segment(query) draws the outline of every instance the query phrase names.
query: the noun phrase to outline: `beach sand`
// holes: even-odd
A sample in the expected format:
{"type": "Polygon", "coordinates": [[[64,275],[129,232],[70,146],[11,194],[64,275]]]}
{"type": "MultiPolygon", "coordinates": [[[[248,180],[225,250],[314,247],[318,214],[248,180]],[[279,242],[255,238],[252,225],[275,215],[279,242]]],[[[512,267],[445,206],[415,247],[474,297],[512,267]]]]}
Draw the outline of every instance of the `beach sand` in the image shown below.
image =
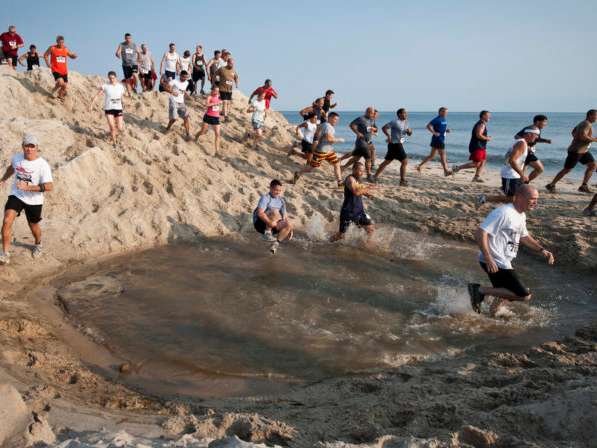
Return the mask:
{"type": "MultiPolygon", "coordinates": [[[[213,157],[211,131],[199,145],[184,140],[180,122],[165,136],[162,127],[167,121],[167,94],[152,93],[126,102],[126,129],[118,149],[107,143],[105,120],[98,103],[90,114],[86,106],[101,80],[71,72],[69,96],[64,104],[50,98],[51,74],[44,69],[40,82],[2,67],[0,71],[1,161],[4,167],[19,149],[22,132],[33,132],[40,140],[41,154],[52,166],[56,189],[47,195],[44,210],[44,258],[33,260],[30,254],[32,240],[24,218],[15,224],[11,264],[0,269],[0,383],[7,384],[0,414],[15,416],[13,422],[0,424],[0,445],[23,446],[23,438],[51,442],[54,434],[95,445],[97,437],[163,447],[160,436],[171,437],[183,446],[206,446],[209,441],[236,435],[244,441],[293,446],[439,446],[542,446],[546,445],[589,446],[596,440],[597,366],[597,323],[576,331],[570,328],[570,338],[531,349],[527,354],[496,353],[482,358],[413,364],[374,375],[327,380],[279,397],[198,401],[170,400],[144,396],[119,385],[118,366],[107,372],[81,362],[82,353],[102,364],[114,362],[109,352],[91,341],[66,319],[48,282],[72,266],[175,241],[190,241],[213,236],[235,236],[252,232],[250,213],[272,178],[291,179],[301,160],[286,157],[287,146],[293,141],[292,128],[278,112],[269,116],[265,141],[257,152],[242,143],[250,124],[245,97],[235,92],[232,120],[224,126],[221,157],[213,157]]],[[[419,175],[411,165],[408,188],[398,188],[397,163],[383,175],[378,197],[366,203],[375,222],[424,234],[433,233],[470,241],[477,226],[491,208],[474,209],[475,194],[498,192],[499,173],[487,172],[485,185],[470,184],[471,172],[443,179],[436,163],[419,175]]],[[[540,207],[528,217],[528,229],[557,256],[558,263],[594,276],[597,265],[595,221],[580,214],[592,197],[575,192],[577,186],[565,178],[555,196],[540,188],[540,207]]],[[[336,229],[342,194],[334,189],[331,166],[302,178],[298,186],[287,185],[285,196],[300,233],[317,216],[329,235],[336,229]]],[[[203,101],[189,100],[193,129],[197,129],[201,120],[203,101]]],[[[228,439],[211,446],[244,446],[240,440],[228,439]]],[[[536,183],[541,187],[550,179],[540,178],[536,183]]],[[[386,148],[377,148],[380,162],[386,148]]],[[[8,195],[10,181],[2,189],[8,195]]]]}

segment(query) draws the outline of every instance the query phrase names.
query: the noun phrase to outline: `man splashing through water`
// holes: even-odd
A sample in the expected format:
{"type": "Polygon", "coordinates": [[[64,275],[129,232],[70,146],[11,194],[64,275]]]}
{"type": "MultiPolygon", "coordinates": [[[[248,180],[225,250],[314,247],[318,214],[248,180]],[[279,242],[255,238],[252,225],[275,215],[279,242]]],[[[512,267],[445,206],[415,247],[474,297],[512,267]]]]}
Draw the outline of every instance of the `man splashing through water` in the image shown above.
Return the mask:
{"type": "Polygon", "coordinates": [[[373,222],[368,214],[365,213],[362,196],[371,197],[372,195],[371,190],[375,187],[372,185],[363,185],[360,181],[365,171],[365,167],[361,162],[356,162],[353,167],[352,174],[346,177],[344,181],[344,201],[341,210],[339,231],[330,239],[333,242],[343,239],[351,224],[355,224],[359,227],[364,229],[370,238],[374,231],[373,222]]]}
{"type": "Polygon", "coordinates": [[[262,235],[265,241],[273,243],[270,249],[272,255],[276,253],[280,242],[291,239],[293,235],[293,227],[288,218],[285,201],[282,195],[283,191],[283,185],[279,180],[275,179],[270,182],[270,189],[269,193],[262,195],[256,208],[253,213],[253,221],[255,230],[262,235]]]}
{"type": "Polygon", "coordinates": [[[550,265],[554,264],[554,256],[529,234],[526,227],[526,212],[537,208],[538,192],[534,187],[525,184],[518,188],[511,203],[498,207],[491,212],[477,230],[476,239],[480,250],[479,259],[482,269],[488,274],[492,287],[483,287],[475,283],[467,284],[473,309],[480,314],[481,304],[487,295],[497,298],[492,304],[492,315],[496,314],[501,306],[506,301],[529,301],[532,296],[530,290],[523,285],[517,276],[511,261],[516,257],[518,249],[520,243],[541,254],[550,265]]]}

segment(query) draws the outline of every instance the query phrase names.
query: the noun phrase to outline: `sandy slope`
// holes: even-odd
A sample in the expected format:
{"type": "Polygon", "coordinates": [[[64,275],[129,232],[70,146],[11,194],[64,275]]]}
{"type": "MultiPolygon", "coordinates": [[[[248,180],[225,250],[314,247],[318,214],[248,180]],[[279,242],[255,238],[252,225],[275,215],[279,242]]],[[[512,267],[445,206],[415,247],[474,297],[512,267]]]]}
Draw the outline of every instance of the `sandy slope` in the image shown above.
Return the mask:
{"type": "MultiPolygon", "coordinates": [[[[290,125],[277,113],[267,122],[271,132],[258,152],[239,144],[249,124],[245,96],[236,95],[233,120],[225,126],[222,157],[212,158],[211,135],[199,145],[183,140],[180,125],[166,136],[161,129],[167,120],[167,96],[155,93],[127,102],[126,134],[116,150],[105,142],[105,122],[98,103],[91,114],[86,106],[100,80],[73,73],[69,98],[64,105],[49,98],[50,74],[45,70],[40,81],[0,70],[1,163],[5,166],[18,148],[23,131],[33,132],[40,138],[42,154],[54,169],[55,190],[47,195],[44,224],[46,257],[34,263],[28,250],[32,241],[23,218],[16,227],[12,264],[0,270],[3,285],[0,302],[0,380],[12,383],[23,393],[30,410],[46,415],[55,431],[68,426],[77,431],[105,427],[114,432],[125,427],[129,432],[151,438],[163,434],[176,435],[193,427],[198,440],[235,434],[246,440],[304,446],[323,441],[371,442],[382,435],[436,437],[455,446],[468,437],[494,437],[463,428],[469,423],[499,432],[502,442],[506,435],[541,443],[560,438],[580,447],[596,437],[594,426],[584,424],[584,416],[594,414],[597,390],[595,382],[597,359],[595,329],[582,333],[579,338],[538,348],[521,358],[502,353],[469,365],[425,365],[408,367],[372,378],[344,379],[322,383],[280,399],[199,404],[164,403],[142,397],[105,378],[118,376],[113,372],[96,372],[81,365],[75,353],[90,349],[97,357],[108,356],[67,325],[42,278],[87,260],[178,240],[251,231],[250,213],[271,177],[289,178],[297,165],[284,152],[291,140],[290,125]],[[21,299],[34,288],[41,288],[36,301],[21,299]]],[[[389,170],[379,197],[368,204],[370,212],[378,222],[421,232],[438,232],[458,238],[469,238],[488,207],[478,213],[471,202],[478,191],[495,192],[499,180],[494,172],[484,187],[468,184],[468,174],[460,173],[453,179],[442,179],[435,169],[409,177],[409,188],[396,188],[396,172],[389,170]]],[[[594,221],[579,214],[590,198],[574,192],[573,184],[563,182],[561,195],[543,195],[541,206],[530,218],[529,227],[565,264],[581,266],[594,274],[597,263],[594,221]]],[[[328,231],[335,229],[341,195],[331,189],[331,172],[329,168],[287,188],[288,207],[302,229],[314,215],[321,215],[328,231]]],[[[192,100],[193,128],[200,124],[201,102],[192,100]]],[[[384,438],[376,446],[400,446],[406,439],[384,438]]]]}

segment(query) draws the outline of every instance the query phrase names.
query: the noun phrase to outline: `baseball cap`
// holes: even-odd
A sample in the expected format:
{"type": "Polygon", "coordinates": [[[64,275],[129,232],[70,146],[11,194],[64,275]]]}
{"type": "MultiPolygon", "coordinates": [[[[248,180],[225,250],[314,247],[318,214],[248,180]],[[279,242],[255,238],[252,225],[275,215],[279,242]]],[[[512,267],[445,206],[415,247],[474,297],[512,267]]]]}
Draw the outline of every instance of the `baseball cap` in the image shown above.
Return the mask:
{"type": "Polygon", "coordinates": [[[32,134],[28,133],[25,133],[23,136],[22,145],[26,146],[27,145],[33,145],[37,146],[38,144],[38,140],[36,136],[32,134]]]}

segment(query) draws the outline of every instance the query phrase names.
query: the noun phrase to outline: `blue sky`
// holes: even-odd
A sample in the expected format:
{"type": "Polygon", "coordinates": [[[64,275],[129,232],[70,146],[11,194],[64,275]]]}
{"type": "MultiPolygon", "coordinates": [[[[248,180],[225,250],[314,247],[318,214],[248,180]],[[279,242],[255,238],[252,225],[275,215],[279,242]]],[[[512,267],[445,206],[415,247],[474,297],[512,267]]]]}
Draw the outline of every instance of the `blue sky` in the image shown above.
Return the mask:
{"type": "Polygon", "coordinates": [[[280,110],[293,110],[306,105],[327,88],[336,90],[340,110],[360,110],[370,103],[382,110],[393,110],[400,106],[413,110],[433,110],[444,104],[454,111],[476,111],[485,108],[496,111],[582,111],[597,106],[597,91],[594,80],[597,73],[595,5],[591,0],[545,1],[406,1],[398,0],[254,1],[154,0],[99,2],[62,0],[58,2],[36,1],[16,2],[2,14],[5,21],[16,24],[27,45],[33,43],[44,50],[58,34],[64,34],[69,48],[79,54],[79,59],[71,64],[71,69],[87,73],[105,73],[120,66],[113,53],[124,32],[132,32],[136,43],[147,42],[158,60],[170,41],[176,42],[179,50],[190,49],[200,42],[210,55],[216,48],[229,48],[235,57],[243,91],[248,92],[267,77],[272,78],[281,98],[273,106],[280,110]]]}

